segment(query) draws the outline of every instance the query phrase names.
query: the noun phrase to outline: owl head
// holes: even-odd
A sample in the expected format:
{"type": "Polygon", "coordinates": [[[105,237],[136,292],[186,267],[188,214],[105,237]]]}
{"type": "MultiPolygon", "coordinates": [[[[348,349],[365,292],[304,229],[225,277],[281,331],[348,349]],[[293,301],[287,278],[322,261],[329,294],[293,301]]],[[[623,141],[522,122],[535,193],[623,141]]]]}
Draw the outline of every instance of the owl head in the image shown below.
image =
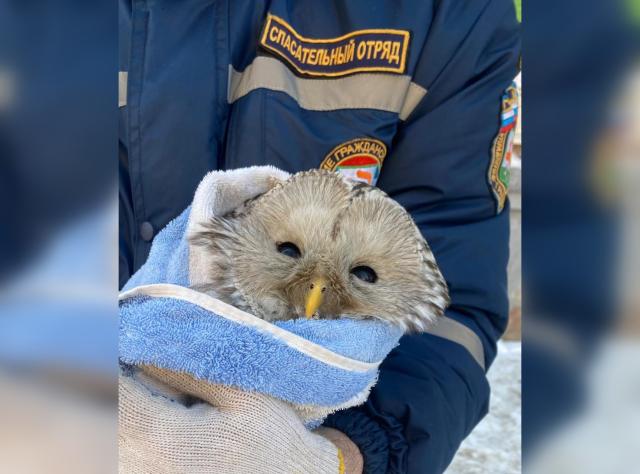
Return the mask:
{"type": "Polygon", "coordinates": [[[449,302],[447,286],[428,246],[417,227],[405,209],[377,188],[348,180],[337,173],[321,170],[297,173],[284,181],[275,180],[270,190],[224,216],[215,217],[202,224],[200,230],[191,236],[191,245],[205,246],[211,259],[209,284],[216,295],[246,309],[265,320],[292,319],[300,316],[326,318],[345,317],[382,319],[401,326],[407,331],[423,331],[442,314],[449,302]]]}

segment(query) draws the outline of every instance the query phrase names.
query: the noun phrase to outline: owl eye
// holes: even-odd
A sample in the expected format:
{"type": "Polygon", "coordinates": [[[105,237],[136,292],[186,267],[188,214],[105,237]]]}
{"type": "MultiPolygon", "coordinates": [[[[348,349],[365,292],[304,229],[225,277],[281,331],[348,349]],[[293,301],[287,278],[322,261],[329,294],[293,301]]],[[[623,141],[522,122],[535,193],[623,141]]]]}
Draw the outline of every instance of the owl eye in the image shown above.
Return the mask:
{"type": "Polygon", "coordinates": [[[375,283],[377,280],[377,275],[373,269],[367,266],[358,266],[351,269],[350,273],[357,277],[359,279],[368,283],[375,283]]]}
{"type": "Polygon", "coordinates": [[[285,242],[277,244],[277,248],[278,252],[289,257],[294,258],[299,258],[301,255],[299,248],[294,244],[290,242],[285,242]]]}

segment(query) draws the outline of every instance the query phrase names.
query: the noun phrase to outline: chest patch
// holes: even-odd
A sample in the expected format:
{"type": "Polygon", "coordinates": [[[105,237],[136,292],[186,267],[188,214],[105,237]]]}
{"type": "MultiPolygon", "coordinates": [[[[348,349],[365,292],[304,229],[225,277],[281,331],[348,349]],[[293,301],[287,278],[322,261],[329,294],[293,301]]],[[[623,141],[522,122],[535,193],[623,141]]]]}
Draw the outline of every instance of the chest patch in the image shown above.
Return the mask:
{"type": "Polygon", "coordinates": [[[320,168],[338,172],[351,179],[371,185],[375,185],[379,176],[383,161],[387,153],[387,148],[385,144],[379,140],[368,138],[358,138],[340,144],[329,152],[321,163],[320,168]]]}
{"type": "Polygon", "coordinates": [[[285,20],[269,13],[261,34],[260,45],[266,50],[285,60],[298,74],[312,76],[338,77],[360,72],[384,72],[402,74],[406,71],[407,54],[411,35],[408,30],[386,29],[372,29],[358,30],[339,37],[317,39],[300,36],[285,20]]]}
{"type": "Polygon", "coordinates": [[[501,121],[500,128],[498,134],[494,140],[492,147],[492,157],[488,174],[489,181],[497,203],[497,213],[501,212],[504,206],[508,192],[510,177],[510,171],[513,142],[518,115],[518,92],[514,83],[505,92],[502,98],[501,121]]]}

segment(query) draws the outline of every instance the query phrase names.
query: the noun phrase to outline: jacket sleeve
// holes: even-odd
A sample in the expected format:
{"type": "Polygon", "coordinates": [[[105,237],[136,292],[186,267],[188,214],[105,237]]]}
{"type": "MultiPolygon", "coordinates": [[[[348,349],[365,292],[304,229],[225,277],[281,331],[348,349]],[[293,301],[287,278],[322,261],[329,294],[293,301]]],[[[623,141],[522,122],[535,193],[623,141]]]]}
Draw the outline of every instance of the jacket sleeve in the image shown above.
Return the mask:
{"type": "Polygon", "coordinates": [[[488,179],[492,144],[500,126],[501,97],[516,75],[519,56],[519,31],[512,0],[487,0],[479,2],[443,1],[438,6],[413,81],[428,92],[399,129],[390,155],[385,162],[378,185],[407,208],[426,238],[449,285],[452,303],[445,316],[472,330],[481,352],[480,364],[463,345],[448,338],[427,334],[405,336],[382,365],[379,380],[365,405],[332,415],[325,423],[344,432],[361,448],[365,461],[365,472],[441,473],[445,470],[462,441],[487,412],[490,391],[484,372],[495,357],[497,340],[505,330],[508,314],[506,265],[508,260],[509,216],[508,204],[499,214],[488,179]]]}

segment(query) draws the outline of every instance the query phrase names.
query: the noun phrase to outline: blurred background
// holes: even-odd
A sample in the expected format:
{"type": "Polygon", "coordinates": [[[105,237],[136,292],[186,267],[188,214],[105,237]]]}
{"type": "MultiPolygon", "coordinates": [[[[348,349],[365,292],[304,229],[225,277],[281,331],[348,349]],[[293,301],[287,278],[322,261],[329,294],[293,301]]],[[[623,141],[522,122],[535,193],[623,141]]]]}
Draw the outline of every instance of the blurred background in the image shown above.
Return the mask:
{"type": "Polygon", "coordinates": [[[61,0],[27,2],[0,0],[0,467],[0,473],[69,473],[116,472],[117,468],[117,256],[117,25],[117,6],[114,2],[61,0]]]}
{"type": "MultiPolygon", "coordinates": [[[[465,442],[449,471],[453,473],[581,473],[636,472],[640,445],[640,248],[640,64],[638,54],[639,1],[635,0],[535,0],[518,7],[523,19],[522,127],[515,153],[526,162],[514,159],[511,192],[512,243],[509,270],[511,323],[489,376],[493,389],[491,413],[465,442]]],[[[117,4],[108,1],[56,0],[44,1],[0,0],[0,304],[0,472],[114,472],[117,468],[117,388],[117,257],[117,4]]]]}

